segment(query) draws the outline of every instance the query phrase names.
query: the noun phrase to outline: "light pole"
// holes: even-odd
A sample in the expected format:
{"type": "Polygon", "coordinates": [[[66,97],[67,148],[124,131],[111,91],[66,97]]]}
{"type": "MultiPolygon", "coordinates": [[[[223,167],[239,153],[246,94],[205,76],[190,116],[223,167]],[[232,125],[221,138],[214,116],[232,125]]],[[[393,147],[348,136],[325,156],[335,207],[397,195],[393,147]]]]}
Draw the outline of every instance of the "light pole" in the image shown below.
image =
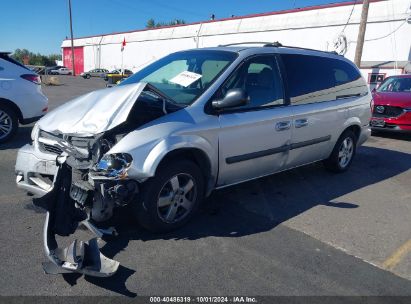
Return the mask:
{"type": "Polygon", "coordinates": [[[363,49],[365,35],[367,22],[369,6],[369,0],[363,0],[362,10],[361,19],[360,23],[356,49],[355,53],[355,57],[354,61],[358,68],[362,67],[361,66],[361,60],[363,49]]]}
{"type": "Polygon", "coordinates": [[[71,39],[71,58],[72,64],[73,76],[76,76],[74,61],[74,47],[73,36],[72,19],[72,13],[71,4],[71,0],[68,0],[69,10],[70,27],[71,39]]]}

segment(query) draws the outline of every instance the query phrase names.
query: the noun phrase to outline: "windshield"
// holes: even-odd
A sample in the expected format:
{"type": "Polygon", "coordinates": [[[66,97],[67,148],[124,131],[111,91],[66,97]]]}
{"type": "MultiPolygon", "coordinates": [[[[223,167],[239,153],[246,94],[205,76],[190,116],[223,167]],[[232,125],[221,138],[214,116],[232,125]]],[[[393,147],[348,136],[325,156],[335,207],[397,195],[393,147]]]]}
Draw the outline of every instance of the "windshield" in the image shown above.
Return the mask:
{"type": "Polygon", "coordinates": [[[390,77],[385,80],[377,90],[379,92],[411,92],[411,78],[390,77]]]}
{"type": "Polygon", "coordinates": [[[175,53],[167,56],[151,64],[127,79],[118,85],[125,85],[140,82],[145,82],[150,84],[171,98],[175,103],[183,105],[189,105],[195,101],[219,76],[235,59],[238,55],[236,53],[223,51],[203,51],[195,50],[175,53]]]}

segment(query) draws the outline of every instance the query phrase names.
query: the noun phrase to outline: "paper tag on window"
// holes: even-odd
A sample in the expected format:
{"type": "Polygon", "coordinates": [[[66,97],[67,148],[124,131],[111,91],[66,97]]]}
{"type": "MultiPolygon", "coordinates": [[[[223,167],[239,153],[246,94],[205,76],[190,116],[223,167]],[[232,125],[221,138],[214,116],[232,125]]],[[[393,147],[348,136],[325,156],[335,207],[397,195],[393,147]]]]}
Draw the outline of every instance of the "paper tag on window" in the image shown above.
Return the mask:
{"type": "Polygon", "coordinates": [[[170,82],[180,85],[184,87],[187,87],[202,77],[202,75],[192,72],[186,71],[184,71],[182,72],[170,80],[170,82]]]}

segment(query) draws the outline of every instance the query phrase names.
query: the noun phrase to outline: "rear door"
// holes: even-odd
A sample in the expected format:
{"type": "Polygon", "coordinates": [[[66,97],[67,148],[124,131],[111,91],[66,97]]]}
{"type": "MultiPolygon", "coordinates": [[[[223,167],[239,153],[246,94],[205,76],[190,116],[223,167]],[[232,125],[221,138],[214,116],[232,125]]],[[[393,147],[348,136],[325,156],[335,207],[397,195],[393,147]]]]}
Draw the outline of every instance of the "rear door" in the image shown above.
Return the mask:
{"type": "Polygon", "coordinates": [[[250,101],[248,105],[220,113],[219,118],[220,122],[219,145],[219,169],[218,186],[223,186],[270,174],[282,169],[286,162],[287,156],[287,146],[291,137],[291,121],[290,112],[285,102],[283,87],[275,55],[259,55],[248,59],[232,74],[217,94],[220,99],[229,89],[238,88],[244,89],[250,95],[250,101]]]}
{"type": "Polygon", "coordinates": [[[362,78],[358,71],[347,62],[334,58],[296,54],[282,54],[281,57],[285,72],[286,83],[291,104],[289,108],[293,111],[292,134],[289,157],[286,167],[289,168],[320,160],[329,156],[344,127],[349,115],[349,108],[357,98],[368,91],[364,88],[362,78]]]}

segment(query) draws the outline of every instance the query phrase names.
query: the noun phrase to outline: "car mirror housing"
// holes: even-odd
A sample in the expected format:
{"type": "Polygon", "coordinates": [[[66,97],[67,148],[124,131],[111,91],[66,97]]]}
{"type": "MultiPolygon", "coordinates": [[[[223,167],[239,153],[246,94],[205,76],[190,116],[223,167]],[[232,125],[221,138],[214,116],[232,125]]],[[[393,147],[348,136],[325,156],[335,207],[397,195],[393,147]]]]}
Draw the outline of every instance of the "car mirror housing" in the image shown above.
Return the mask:
{"type": "Polygon", "coordinates": [[[227,92],[223,99],[213,101],[212,104],[213,108],[218,110],[228,108],[232,108],[246,105],[249,101],[249,97],[247,93],[243,89],[239,88],[234,88],[236,89],[232,89],[227,92]]]}

